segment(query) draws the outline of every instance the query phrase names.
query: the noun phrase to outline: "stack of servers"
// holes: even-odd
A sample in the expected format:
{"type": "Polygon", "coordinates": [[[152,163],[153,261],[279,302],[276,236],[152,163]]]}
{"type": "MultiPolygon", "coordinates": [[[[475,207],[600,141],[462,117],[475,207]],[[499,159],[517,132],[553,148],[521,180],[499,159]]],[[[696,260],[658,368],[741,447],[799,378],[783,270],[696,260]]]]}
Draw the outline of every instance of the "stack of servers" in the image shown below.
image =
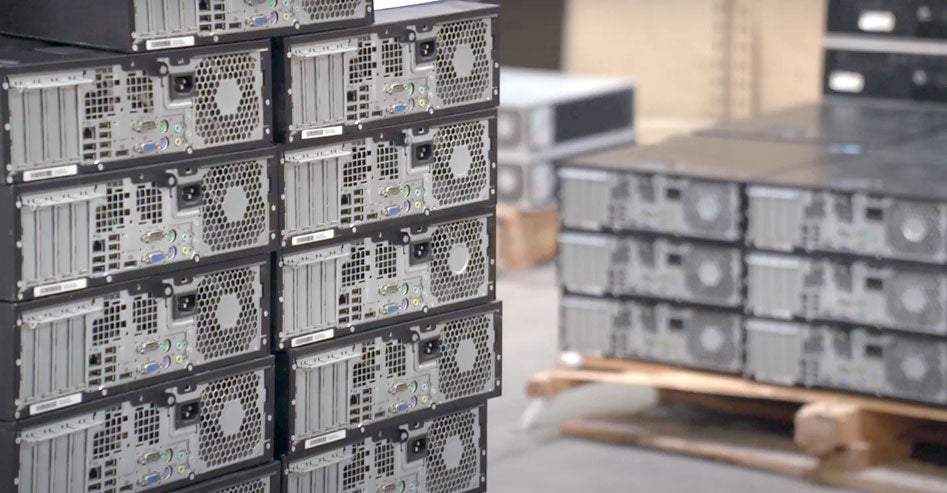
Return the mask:
{"type": "Polygon", "coordinates": [[[196,1],[186,0],[91,2],[44,0],[5,8],[0,24],[0,149],[0,249],[11,264],[0,272],[0,323],[5,381],[0,387],[0,490],[24,492],[403,492],[466,492],[486,489],[486,399],[500,394],[500,305],[494,300],[495,108],[499,97],[495,6],[457,0],[375,12],[371,0],[196,1]]]}
{"type": "MultiPolygon", "coordinates": [[[[947,185],[947,107],[939,103],[946,102],[947,42],[834,32],[856,25],[877,28],[879,17],[900,28],[911,23],[896,12],[880,12],[874,2],[834,1],[830,3],[824,102],[795,107],[643,148],[625,148],[574,160],[560,170],[563,228],[560,265],[563,292],[561,330],[562,350],[572,354],[645,360],[741,375],[764,382],[839,390],[942,405],[947,404],[947,185]],[[870,19],[850,23],[851,14],[870,19]]],[[[930,26],[902,36],[947,33],[930,26]]],[[[921,16],[941,22],[944,12],[921,16]]]]}
{"type": "Polygon", "coordinates": [[[540,211],[556,208],[556,164],[563,160],[635,142],[635,84],[629,80],[573,75],[544,70],[504,67],[498,125],[499,154],[498,195],[500,204],[522,211],[540,211]]]}

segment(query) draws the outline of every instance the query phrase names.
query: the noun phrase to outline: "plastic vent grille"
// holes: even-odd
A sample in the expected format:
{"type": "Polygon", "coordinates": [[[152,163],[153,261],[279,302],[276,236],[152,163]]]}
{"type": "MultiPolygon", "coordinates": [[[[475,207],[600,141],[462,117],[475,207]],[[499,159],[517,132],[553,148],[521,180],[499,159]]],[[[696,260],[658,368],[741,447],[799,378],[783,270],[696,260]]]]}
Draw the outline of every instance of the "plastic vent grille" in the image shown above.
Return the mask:
{"type": "Polygon", "coordinates": [[[260,336],[260,321],[259,300],[255,299],[256,289],[260,282],[256,269],[251,267],[215,273],[207,276],[199,283],[197,294],[198,313],[197,318],[197,334],[196,347],[206,360],[214,360],[238,355],[252,350],[254,341],[260,336]],[[225,325],[221,318],[226,319],[235,315],[234,323],[225,325]]]}
{"type": "Polygon", "coordinates": [[[893,250],[903,255],[933,256],[940,252],[944,244],[944,238],[941,229],[941,216],[937,207],[933,205],[897,203],[890,209],[886,227],[887,237],[893,250]]]}
{"type": "Polygon", "coordinates": [[[127,75],[126,80],[126,94],[132,113],[150,113],[154,111],[154,84],[151,78],[140,72],[132,72],[127,75]]]}
{"type": "Polygon", "coordinates": [[[448,322],[443,330],[442,345],[442,355],[439,362],[440,378],[439,389],[448,400],[452,400],[484,393],[494,377],[494,353],[489,345],[491,328],[493,323],[492,316],[481,315],[448,322]],[[472,359],[460,352],[475,350],[475,355],[472,359]]]}
{"type": "Polygon", "coordinates": [[[157,224],[161,223],[163,219],[162,198],[161,190],[153,185],[138,185],[136,192],[136,208],[140,215],[140,220],[141,224],[157,224]]]}
{"type": "Polygon", "coordinates": [[[220,466],[251,458],[263,440],[264,422],[262,407],[261,376],[260,372],[252,372],[220,379],[207,385],[201,395],[201,411],[199,427],[199,457],[210,467],[220,466]],[[241,420],[235,433],[227,433],[235,428],[234,423],[224,423],[233,420],[238,411],[241,420]]]}
{"type": "Polygon", "coordinates": [[[153,445],[157,444],[160,438],[160,420],[159,411],[151,405],[137,407],[135,410],[134,431],[138,445],[153,445]]]}
{"type": "Polygon", "coordinates": [[[403,55],[403,51],[400,43],[393,39],[386,39],[382,42],[381,49],[381,57],[385,75],[395,77],[402,77],[404,64],[403,55]]]}
{"type": "Polygon", "coordinates": [[[301,0],[301,7],[309,15],[312,20],[324,20],[343,19],[355,16],[365,0],[301,0]]]}
{"type": "Polygon", "coordinates": [[[224,251],[257,246],[268,241],[260,238],[267,232],[269,222],[267,212],[267,192],[264,187],[267,179],[265,161],[248,161],[217,166],[210,169],[201,184],[204,202],[202,213],[204,224],[204,242],[210,246],[213,251],[224,251]]]}
{"type": "Polygon", "coordinates": [[[388,442],[376,446],[375,453],[375,470],[378,478],[380,479],[394,476],[395,468],[394,445],[388,442]]]}
{"type": "Polygon", "coordinates": [[[369,465],[367,460],[369,454],[364,445],[356,445],[352,451],[352,460],[344,466],[342,473],[342,490],[348,492],[354,490],[363,484],[369,471],[369,465]]]}
{"type": "Polygon", "coordinates": [[[251,140],[255,131],[262,127],[261,98],[259,87],[259,79],[262,75],[262,69],[259,62],[259,55],[243,54],[230,54],[210,57],[200,62],[195,69],[196,98],[194,106],[196,117],[196,133],[202,137],[205,144],[222,144],[251,140]],[[239,101],[234,107],[233,111],[223,110],[217,102],[227,97],[238,97],[239,101]],[[224,90],[228,91],[234,87],[240,94],[225,94],[224,90]]]}
{"type": "Polygon", "coordinates": [[[157,301],[149,296],[137,296],[133,301],[132,323],[135,329],[136,335],[149,335],[157,333],[158,327],[158,306],[157,301]]]}
{"type": "Polygon", "coordinates": [[[268,479],[255,479],[219,490],[214,493],[271,493],[269,488],[270,484],[268,479]]]}
{"type": "Polygon", "coordinates": [[[432,424],[428,435],[429,445],[426,467],[426,484],[428,493],[452,493],[460,491],[466,491],[479,484],[479,445],[475,438],[475,430],[480,426],[475,412],[465,412],[435,419],[432,424]],[[448,449],[459,443],[462,449],[460,458],[446,457],[448,449]]]}
{"type": "Polygon", "coordinates": [[[95,74],[95,88],[85,94],[84,98],[85,116],[86,120],[100,120],[114,115],[117,101],[115,94],[115,87],[116,83],[113,72],[111,68],[97,70],[95,74]]]}
{"type": "Polygon", "coordinates": [[[485,141],[487,126],[480,122],[466,122],[447,126],[438,130],[434,140],[434,152],[435,162],[432,167],[433,185],[433,195],[441,204],[448,205],[473,201],[480,197],[488,182],[489,163],[485,141]]]}
{"type": "Polygon", "coordinates": [[[438,48],[436,60],[436,85],[439,96],[447,106],[471,102],[485,98],[492,86],[492,70],[491,55],[488,51],[487,39],[491,37],[488,21],[478,19],[444,24],[438,31],[436,42],[438,48]],[[454,59],[472,56],[472,61],[454,59]],[[472,65],[468,74],[466,65],[472,65]]]}
{"type": "Polygon", "coordinates": [[[387,344],[385,355],[386,368],[389,376],[394,377],[401,377],[406,375],[406,346],[397,341],[392,341],[387,344]]]}
{"type": "Polygon", "coordinates": [[[121,450],[126,446],[125,441],[128,438],[127,433],[124,429],[124,424],[128,418],[123,412],[122,407],[107,410],[104,428],[94,434],[92,448],[93,460],[99,460],[107,457],[121,450]]]}

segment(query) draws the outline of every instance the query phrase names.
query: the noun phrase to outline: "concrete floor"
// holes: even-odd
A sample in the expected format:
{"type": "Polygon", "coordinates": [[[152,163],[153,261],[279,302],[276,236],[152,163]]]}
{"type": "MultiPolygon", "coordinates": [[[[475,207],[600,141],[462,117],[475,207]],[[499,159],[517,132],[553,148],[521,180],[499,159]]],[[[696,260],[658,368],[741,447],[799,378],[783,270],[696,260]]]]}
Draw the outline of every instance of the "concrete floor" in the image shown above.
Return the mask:
{"type": "Polygon", "coordinates": [[[489,491],[493,493],[560,492],[725,493],[765,491],[771,493],[838,492],[788,478],[713,462],[629,447],[620,447],[561,437],[557,434],[558,424],[567,418],[613,410],[631,411],[649,406],[654,402],[654,393],[648,389],[619,386],[587,386],[556,398],[540,414],[536,425],[528,431],[521,430],[520,419],[529,402],[523,391],[529,376],[554,366],[558,354],[557,341],[558,291],[553,266],[545,266],[538,269],[501,276],[497,292],[504,303],[504,396],[489,404],[489,491]]]}

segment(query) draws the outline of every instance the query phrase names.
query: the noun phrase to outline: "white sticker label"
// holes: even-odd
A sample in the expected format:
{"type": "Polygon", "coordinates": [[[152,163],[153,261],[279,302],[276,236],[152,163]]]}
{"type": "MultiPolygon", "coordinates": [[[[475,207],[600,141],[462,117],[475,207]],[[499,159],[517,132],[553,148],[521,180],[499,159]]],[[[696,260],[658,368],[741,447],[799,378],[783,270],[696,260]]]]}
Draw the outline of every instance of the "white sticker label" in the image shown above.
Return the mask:
{"type": "Polygon", "coordinates": [[[23,173],[23,182],[29,182],[43,180],[61,177],[77,175],[78,171],[78,165],[69,165],[65,166],[38,170],[28,171],[23,173]]]}
{"type": "Polygon", "coordinates": [[[290,345],[294,348],[310,344],[327,340],[334,338],[334,329],[327,330],[308,335],[295,338],[290,341],[290,345]]]}
{"type": "Polygon", "coordinates": [[[302,132],[302,139],[309,139],[325,137],[343,135],[343,126],[336,126],[334,127],[330,127],[315,129],[306,130],[302,132]]]}
{"type": "Polygon", "coordinates": [[[154,40],[150,40],[146,41],[146,50],[151,51],[156,50],[185,47],[190,47],[195,45],[195,36],[186,36],[184,37],[179,37],[154,40]]]}
{"type": "Polygon", "coordinates": [[[327,230],[325,231],[304,235],[303,235],[292,238],[291,243],[294,246],[302,245],[331,239],[335,237],[335,230],[327,230]]]}
{"type": "Polygon", "coordinates": [[[896,24],[896,17],[891,11],[863,11],[859,17],[858,26],[861,31],[877,33],[889,33],[895,30],[896,24]]]}
{"type": "Polygon", "coordinates": [[[34,288],[33,295],[37,298],[57,294],[78,290],[86,288],[88,283],[86,279],[81,279],[77,280],[69,281],[34,288]]]}
{"type": "Polygon", "coordinates": [[[36,415],[66,407],[78,404],[82,402],[82,393],[77,393],[71,395],[48,401],[36,404],[30,406],[29,410],[31,415],[36,415]]]}
{"type": "Polygon", "coordinates": [[[337,432],[332,433],[313,438],[305,441],[304,445],[305,449],[309,449],[318,446],[342,440],[346,437],[346,433],[345,429],[337,432]]]}
{"type": "Polygon", "coordinates": [[[860,73],[847,71],[835,71],[830,75],[829,84],[830,89],[837,92],[854,93],[859,93],[863,92],[865,84],[864,76],[860,73]]]}

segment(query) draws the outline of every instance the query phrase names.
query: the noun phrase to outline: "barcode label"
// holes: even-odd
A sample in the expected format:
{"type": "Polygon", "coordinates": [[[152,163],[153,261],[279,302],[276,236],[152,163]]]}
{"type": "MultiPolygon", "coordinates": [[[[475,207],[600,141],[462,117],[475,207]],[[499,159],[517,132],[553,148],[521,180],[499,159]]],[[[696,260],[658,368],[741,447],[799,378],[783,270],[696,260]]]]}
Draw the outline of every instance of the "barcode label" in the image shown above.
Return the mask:
{"type": "Polygon", "coordinates": [[[317,129],[306,130],[302,132],[302,139],[309,139],[325,137],[332,136],[342,135],[343,131],[343,126],[337,126],[333,127],[329,127],[317,129]]]}
{"type": "Polygon", "coordinates": [[[74,165],[67,165],[69,166],[64,166],[39,170],[28,171],[23,173],[23,182],[30,182],[75,175],[78,173],[78,166],[74,165]]]}
{"type": "Polygon", "coordinates": [[[36,287],[33,292],[34,297],[41,297],[78,290],[86,288],[88,283],[86,279],[79,279],[81,280],[76,280],[36,287]]]}
{"type": "Polygon", "coordinates": [[[304,235],[303,235],[292,238],[291,243],[294,246],[302,245],[330,239],[334,238],[335,234],[335,230],[327,230],[325,231],[304,235]]]}
{"type": "Polygon", "coordinates": [[[150,51],[155,50],[175,48],[186,47],[190,47],[195,45],[195,36],[186,36],[184,37],[179,37],[154,40],[150,40],[146,41],[146,50],[150,51]]]}
{"type": "Polygon", "coordinates": [[[31,405],[29,409],[31,415],[36,415],[74,405],[78,404],[82,402],[82,393],[77,393],[71,395],[58,398],[53,400],[31,405]]]}

